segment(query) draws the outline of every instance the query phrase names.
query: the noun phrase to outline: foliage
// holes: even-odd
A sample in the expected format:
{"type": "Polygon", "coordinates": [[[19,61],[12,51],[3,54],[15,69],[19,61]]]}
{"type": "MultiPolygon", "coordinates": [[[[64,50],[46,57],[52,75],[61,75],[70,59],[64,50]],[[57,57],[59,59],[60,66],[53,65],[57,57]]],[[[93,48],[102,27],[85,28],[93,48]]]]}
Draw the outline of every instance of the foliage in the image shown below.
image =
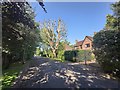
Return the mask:
{"type": "Polygon", "coordinates": [[[56,59],[57,56],[59,45],[61,41],[65,40],[66,36],[66,30],[65,25],[61,19],[59,19],[58,22],[51,20],[45,21],[42,23],[40,28],[41,28],[40,32],[40,36],[42,40],[42,44],[43,42],[47,47],[47,49],[52,51],[53,57],[55,57],[56,59]]]}
{"type": "Polygon", "coordinates": [[[36,48],[36,53],[35,54],[36,56],[40,56],[40,52],[41,52],[39,47],[36,48]]]}
{"type": "MultiPolygon", "coordinates": [[[[39,56],[46,57],[51,57],[52,59],[53,55],[49,47],[46,43],[43,42],[41,38],[43,38],[44,36],[41,30],[40,32],[40,38],[41,40],[39,42],[39,46],[37,46],[41,49],[40,54],[39,56]],[[42,36],[43,37],[41,37],[41,36],[42,36]]],[[[45,37],[45,38],[46,38],[47,37],[45,37]]]]}
{"type": "Polygon", "coordinates": [[[60,50],[57,55],[57,58],[63,60],[64,60],[64,50],[60,50]]]}
{"type": "Polygon", "coordinates": [[[66,61],[67,60],[74,62],[78,62],[86,60],[92,60],[93,58],[92,54],[90,50],[74,50],[70,51],[65,51],[64,56],[66,61]]]}
{"type": "Polygon", "coordinates": [[[56,52],[58,52],[56,54],[56,58],[53,57],[53,54],[50,48],[48,48],[50,47],[43,43],[39,45],[41,46],[38,47],[42,48],[43,51],[40,52],[40,56],[44,57],[48,57],[56,60],[60,60],[63,61],[64,59],[65,43],[66,45],[67,43],[69,46],[70,42],[69,42],[67,40],[59,42],[59,44],[58,48],[56,52]]]}
{"type": "Polygon", "coordinates": [[[105,30],[120,30],[120,1],[118,2],[117,2],[111,5],[111,9],[113,10],[113,15],[108,14],[106,18],[107,20],[106,21],[105,30]]]}
{"type": "Polygon", "coordinates": [[[113,16],[109,14],[106,16],[107,21],[106,19],[106,24],[104,29],[107,30],[116,30],[118,28],[116,27],[115,27],[117,22],[117,18],[116,18],[113,16]]]}
{"type": "Polygon", "coordinates": [[[35,21],[34,19],[35,17],[34,13],[29,3],[25,2],[3,2],[2,5],[2,37],[2,46],[3,60],[3,67],[4,65],[6,69],[8,67],[10,63],[15,61],[22,60],[24,64],[25,62],[25,60],[30,59],[34,54],[35,49],[38,41],[39,39],[39,34],[38,25],[35,21]],[[10,55],[10,59],[9,57],[10,55]]]}
{"type": "Polygon", "coordinates": [[[9,88],[12,84],[12,83],[17,77],[24,66],[22,63],[18,62],[14,63],[9,66],[12,67],[3,71],[2,82],[2,88],[9,88]]]}
{"type": "Polygon", "coordinates": [[[41,43],[39,44],[39,48],[43,49],[42,50],[41,52],[40,50],[40,55],[38,56],[53,58],[51,59],[62,61],[63,63],[64,59],[64,54],[65,48],[65,44],[69,44],[68,45],[71,43],[66,40],[64,41],[59,42],[59,44],[56,55],[56,58],[53,57],[53,54],[50,48],[48,47],[50,46],[45,45],[47,44],[41,43]]]}
{"type": "Polygon", "coordinates": [[[96,57],[96,59],[102,67],[105,72],[111,73],[120,77],[120,1],[118,2],[117,2],[113,4],[112,5],[112,9],[114,13],[113,15],[108,15],[107,18],[106,26],[105,26],[104,30],[102,30],[95,35],[94,38],[93,44],[94,46],[94,53],[96,57]]]}
{"type": "Polygon", "coordinates": [[[61,42],[60,41],[59,46],[57,51],[58,53],[57,54],[57,58],[63,60],[64,60],[64,47],[65,43],[69,44],[68,43],[66,40],[61,42]]]}
{"type": "Polygon", "coordinates": [[[111,7],[114,13],[115,18],[116,17],[120,17],[120,6],[119,8],[120,4],[120,1],[117,2],[116,1],[113,5],[112,3],[112,7],[111,7]]]}
{"type": "Polygon", "coordinates": [[[104,71],[115,74],[116,75],[120,75],[120,32],[119,30],[115,30],[115,31],[110,30],[108,31],[101,31],[96,34],[93,39],[94,39],[93,43],[94,47],[94,53],[96,57],[96,59],[98,62],[102,67],[104,71]]]}

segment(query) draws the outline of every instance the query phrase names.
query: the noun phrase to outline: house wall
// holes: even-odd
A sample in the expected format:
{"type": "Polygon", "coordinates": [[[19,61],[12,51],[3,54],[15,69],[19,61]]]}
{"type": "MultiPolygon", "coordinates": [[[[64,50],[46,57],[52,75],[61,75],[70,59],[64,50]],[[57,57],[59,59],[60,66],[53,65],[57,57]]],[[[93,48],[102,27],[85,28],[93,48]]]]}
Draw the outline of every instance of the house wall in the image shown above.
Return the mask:
{"type": "Polygon", "coordinates": [[[92,48],[92,41],[86,37],[82,45],[82,49],[85,50],[91,50],[92,48]],[[86,44],[90,44],[90,47],[85,47],[86,44]]]}
{"type": "Polygon", "coordinates": [[[82,46],[75,46],[74,49],[77,50],[82,50],[82,46]]]}
{"type": "Polygon", "coordinates": [[[80,48],[77,46],[75,46],[74,49],[77,50],[80,48]]]}
{"type": "Polygon", "coordinates": [[[82,48],[80,45],[79,47],[80,51],[82,48]]]}

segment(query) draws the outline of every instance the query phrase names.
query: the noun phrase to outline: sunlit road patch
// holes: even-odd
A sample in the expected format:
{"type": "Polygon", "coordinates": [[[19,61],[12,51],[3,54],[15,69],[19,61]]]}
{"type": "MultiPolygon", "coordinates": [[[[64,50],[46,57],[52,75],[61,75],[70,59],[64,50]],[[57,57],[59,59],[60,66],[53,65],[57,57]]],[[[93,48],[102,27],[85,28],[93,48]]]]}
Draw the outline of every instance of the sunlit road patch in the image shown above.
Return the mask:
{"type": "Polygon", "coordinates": [[[51,59],[37,57],[27,70],[28,71],[22,71],[24,72],[14,83],[13,87],[18,88],[118,88],[120,86],[120,82],[119,82],[116,80],[110,79],[110,77],[109,76],[104,74],[100,69],[100,68],[93,67],[88,65],[87,66],[79,63],[64,63],[53,60],[49,60],[51,59]],[[34,62],[34,66],[33,64],[34,62]]]}

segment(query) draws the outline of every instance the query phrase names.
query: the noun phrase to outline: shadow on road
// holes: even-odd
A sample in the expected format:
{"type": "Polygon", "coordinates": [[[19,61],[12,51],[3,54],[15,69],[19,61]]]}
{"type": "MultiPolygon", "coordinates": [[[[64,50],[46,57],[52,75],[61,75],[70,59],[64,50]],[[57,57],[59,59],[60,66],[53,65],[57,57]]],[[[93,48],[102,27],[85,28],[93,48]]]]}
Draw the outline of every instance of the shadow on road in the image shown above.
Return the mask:
{"type": "Polygon", "coordinates": [[[89,65],[82,65],[78,63],[63,63],[56,61],[51,60],[46,58],[40,58],[38,57],[33,60],[35,61],[31,63],[30,66],[26,72],[24,72],[24,74],[20,76],[22,78],[18,78],[14,83],[13,88],[47,88],[118,88],[119,85],[120,87],[120,82],[118,86],[118,80],[111,80],[109,76],[105,76],[105,74],[99,69],[101,68],[96,68],[89,65]]]}

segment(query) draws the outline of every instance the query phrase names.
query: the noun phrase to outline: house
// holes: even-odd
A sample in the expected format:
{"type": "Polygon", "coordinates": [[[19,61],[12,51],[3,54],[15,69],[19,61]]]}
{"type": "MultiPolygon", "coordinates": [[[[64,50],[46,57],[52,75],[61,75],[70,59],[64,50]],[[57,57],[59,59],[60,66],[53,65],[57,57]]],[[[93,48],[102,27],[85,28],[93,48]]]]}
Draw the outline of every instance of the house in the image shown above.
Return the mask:
{"type": "Polygon", "coordinates": [[[67,44],[65,44],[64,47],[65,51],[72,50],[74,49],[67,44]]]}
{"type": "Polygon", "coordinates": [[[92,50],[93,44],[92,45],[93,37],[89,36],[87,36],[83,39],[85,40],[79,41],[76,40],[76,44],[74,45],[74,49],[77,50],[92,50]]]}

